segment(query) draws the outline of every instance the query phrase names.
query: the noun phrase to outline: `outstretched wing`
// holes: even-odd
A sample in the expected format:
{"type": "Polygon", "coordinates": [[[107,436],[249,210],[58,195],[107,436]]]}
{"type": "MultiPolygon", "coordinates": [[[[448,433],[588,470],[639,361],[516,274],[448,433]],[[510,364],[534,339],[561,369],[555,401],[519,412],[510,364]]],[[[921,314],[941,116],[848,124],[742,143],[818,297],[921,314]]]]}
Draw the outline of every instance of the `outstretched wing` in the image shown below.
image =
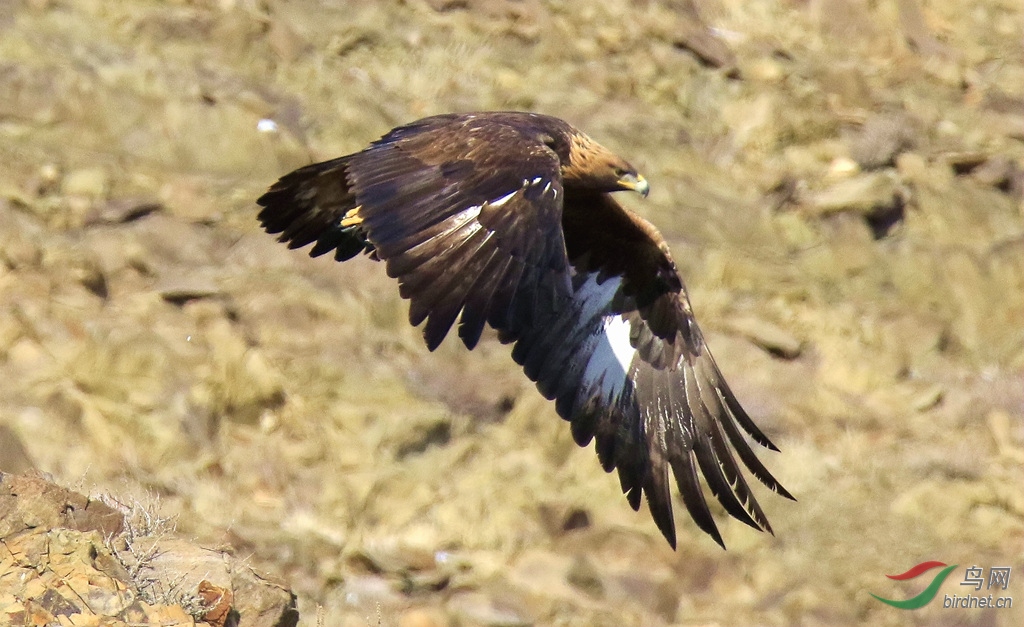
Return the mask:
{"type": "Polygon", "coordinates": [[[361,252],[372,252],[372,248],[358,224],[342,226],[342,222],[346,214],[357,206],[347,180],[348,156],[299,168],[278,180],[257,202],[263,208],[257,216],[267,233],[279,234],[279,241],[286,242],[292,250],[316,242],[309,255],[315,257],[334,250],[337,261],[346,261],[361,252]]]}
{"type": "Polygon", "coordinates": [[[531,325],[538,304],[568,297],[571,277],[560,223],[563,195],[559,158],[539,137],[496,114],[434,116],[394,129],[362,152],[300,170],[283,178],[258,202],[266,208],[260,215],[264,225],[275,229],[295,247],[316,241],[313,252],[328,250],[337,242],[338,257],[350,256],[352,235],[361,236],[376,256],[386,262],[388,275],[399,280],[401,296],[410,300],[410,321],[415,327],[425,321],[424,337],[431,351],[439,345],[458,318],[460,339],[473,349],[486,323],[506,332],[531,325]],[[334,172],[344,172],[344,177],[316,173],[333,162],[334,172]],[[329,192],[319,182],[330,184],[329,192]]]}
{"type": "Polygon", "coordinates": [[[743,410],[718,369],[694,319],[684,287],[657,231],[643,220],[626,212],[606,194],[566,199],[564,225],[569,257],[576,269],[571,300],[539,313],[537,323],[517,336],[513,356],[545,397],[555,400],[558,413],[571,424],[574,439],[581,447],[596,439],[596,451],[606,472],[617,468],[623,490],[631,506],[638,510],[643,493],[658,527],[674,548],[676,543],[668,473],[674,475],[688,511],[699,527],[725,546],[705,500],[697,471],[729,514],[757,529],[772,530],[747,483],[736,458],[761,482],[787,498],[793,498],[757,459],[740,429],[764,446],[777,450],[743,410]]]}
{"type": "Polygon", "coordinates": [[[388,275],[399,279],[401,296],[410,299],[410,322],[415,326],[426,320],[424,335],[430,350],[440,344],[457,317],[461,316],[459,334],[469,349],[475,345],[486,321],[498,330],[511,330],[520,325],[530,326],[537,301],[551,300],[570,293],[570,274],[561,227],[562,187],[559,157],[538,137],[509,123],[494,122],[498,114],[433,117],[395,130],[353,158],[348,170],[351,188],[361,206],[357,214],[380,258],[386,260],[388,275]]]}

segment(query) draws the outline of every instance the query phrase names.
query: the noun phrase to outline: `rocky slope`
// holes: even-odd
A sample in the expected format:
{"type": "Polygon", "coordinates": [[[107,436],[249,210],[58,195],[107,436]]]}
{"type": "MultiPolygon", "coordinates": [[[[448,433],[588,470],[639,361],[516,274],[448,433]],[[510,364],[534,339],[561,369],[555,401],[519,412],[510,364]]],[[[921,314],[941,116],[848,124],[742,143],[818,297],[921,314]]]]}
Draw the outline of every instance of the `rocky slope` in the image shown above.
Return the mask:
{"type": "Polygon", "coordinates": [[[593,3],[580,0],[410,0],[406,2],[17,0],[0,4],[0,381],[0,471],[42,470],[82,494],[114,494],[127,503],[159,496],[161,516],[174,516],[182,536],[224,547],[291,586],[304,622],[332,625],[820,625],[1020,625],[1024,598],[1011,610],[894,610],[869,595],[903,598],[920,590],[884,578],[925,560],[1021,568],[1024,551],[1024,323],[1024,109],[1024,12],[1017,1],[681,0],[593,3]],[[744,404],[783,451],[761,457],[799,500],[795,504],[759,492],[778,536],[759,534],[721,517],[726,553],[684,521],[677,553],[669,550],[644,511],[636,515],[588,450],[577,450],[566,428],[492,338],[471,354],[452,341],[429,355],[384,269],[364,258],[341,265],[288,250],[258,230],[254,200],[276,177],[296,166],[358,149],[396,124],[443,110],[528,108],[564,117],[633,162],[653,184],[650,198],[623,200],[659,225],[672,245],[713,351],[744,404]]]}

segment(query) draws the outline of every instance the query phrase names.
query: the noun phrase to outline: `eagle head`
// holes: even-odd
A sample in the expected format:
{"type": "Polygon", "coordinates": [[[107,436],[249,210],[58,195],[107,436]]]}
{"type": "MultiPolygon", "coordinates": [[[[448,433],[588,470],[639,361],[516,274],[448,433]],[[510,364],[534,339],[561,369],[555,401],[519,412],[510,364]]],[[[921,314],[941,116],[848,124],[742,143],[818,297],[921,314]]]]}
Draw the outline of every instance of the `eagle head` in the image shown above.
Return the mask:
{"type": "Polygon", "coordinates": [[[572,135],[569,144],[568,158],[562,162],[562,173],[563,183],[567,189],[585,190],[604,193],[626,190],[634,191],[645,197],[649,194],[649,185],[645,178],[637,172],[633,166],[584,134],[577,132],[572,135]]]}

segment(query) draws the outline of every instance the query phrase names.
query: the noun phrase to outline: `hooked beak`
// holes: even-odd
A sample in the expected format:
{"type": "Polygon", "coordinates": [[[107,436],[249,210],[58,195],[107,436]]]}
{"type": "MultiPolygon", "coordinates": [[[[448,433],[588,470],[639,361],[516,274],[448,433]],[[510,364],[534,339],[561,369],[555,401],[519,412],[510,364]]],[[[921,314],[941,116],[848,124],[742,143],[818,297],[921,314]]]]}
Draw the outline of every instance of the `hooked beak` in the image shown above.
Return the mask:
{"type": "Polygon", "coordinates": [[[634,191],[638,193],[645,198],[648,196],[650,186],[646,179],[642,176],[638,174],[626,174],[617,181],[621,188],[634,191]]]}

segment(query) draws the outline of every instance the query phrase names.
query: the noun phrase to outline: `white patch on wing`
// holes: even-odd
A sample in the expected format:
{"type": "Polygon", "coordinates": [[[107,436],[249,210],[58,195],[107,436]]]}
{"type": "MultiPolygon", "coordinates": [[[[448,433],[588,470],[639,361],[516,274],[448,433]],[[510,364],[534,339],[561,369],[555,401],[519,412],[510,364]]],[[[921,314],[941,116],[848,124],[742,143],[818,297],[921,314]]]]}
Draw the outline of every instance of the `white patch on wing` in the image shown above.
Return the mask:
{"type": "Polygon", "coordinates": [[[480,215],[482,207],[478,205],[473,205],[448,219],[446,227],[443,231],[431,239],[435,240],[465,226],[466,224],[475,219],[480,215]]]}
{"type": "Polygon", "coordinates": [[[519,192],[516,190],[488,203],[492,207],[499,207],[505,204],[514,196],[519,192]]]}
{"type": "Polygon", "coordinates": [[[576,290],[574,298],[581,303],[579,319],[583,324],[588,324],[601,314],[611,300],[621,284],[621,277],[610,277],[600,284],[597,283],[597,273],[589,275],[586,281],[576,290]]]}
{"type": "Polygon", "coordinates": [[[474,233],[482,227],[478,222],[472,224],[468,227],[465,226],[481,214],[481,206],[477,205],[473,205],[465,209],[459,213],[446,219],[444,229],[434,236],[410,248],[407,252],[413,252],[429,244],[436,245],[437,240],[448,237],[457,231],[466,227],[465,233],[459,235],[463,238],[455,241],[461,241],[466,237],[474,233]]]}
{"type": "Polygon", "coordinates": [[[611,300],[621,285],[621,277],[610,278],[600,285],[596,282],[596,275],[592,275],[577,289],[576,298],[581,301],[580,320],[583,324],[593,324],[597,343],[584,371],[582,382],[583,389],[599,393],[600,398],[606,401],[613,401],[624,389],[630,364],[636,351],[630,343],[630,324],[619,315],[604,315],[611,300]]]}
{"type": "Polygon", "coordinates": [[[465,224],[465,223],[478,217],[482,210],[482,205],[473,205],[464,209],[450,218],[449,219],[460,225],[465,224]]]}
{"type": "Polygon", "coordinates": [[[630,343],[630,323],[619,315],[605,317],[603,327],[605,337],[610,346],[624,373],[628,370],[636,351],[630,343]]]}
{"type": "Polygon", "coordinates": [[[479,222],[475,222],[466,226],[465,226],[462,233],[459,233],[459,239],[455,241],[461,242],[467,240],[474,234],[478,231],[482,229],[483,227],[479,222]]]}

